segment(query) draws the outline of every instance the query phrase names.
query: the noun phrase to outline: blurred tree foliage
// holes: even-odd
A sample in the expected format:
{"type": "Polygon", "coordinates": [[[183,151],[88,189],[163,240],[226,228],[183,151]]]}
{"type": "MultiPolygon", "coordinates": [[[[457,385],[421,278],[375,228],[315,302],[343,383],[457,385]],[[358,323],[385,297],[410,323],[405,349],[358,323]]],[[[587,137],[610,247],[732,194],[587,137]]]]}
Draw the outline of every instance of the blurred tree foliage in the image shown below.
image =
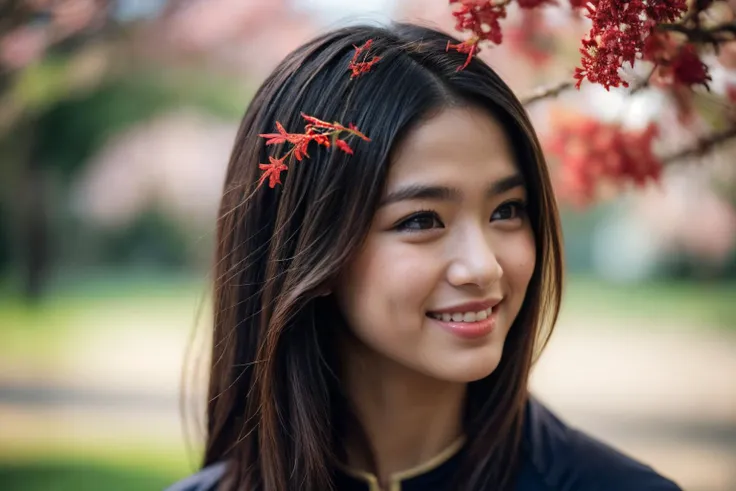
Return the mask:
{"type": "MultiPolygon", "coordinates": [[[[67,94],[60,92],[56,98],[49,98],[49,91],[24,88],[28,93],[38,92],[39,109],[17,123],[13,131],[6,133],[0,141],[0,153],[10,157],[4,166],[0,200],[15,205],[14,219],[0,221],[0,238],[15,236],[14,248],[9,244],[0,245],[0,250],[16,251],[15,258],[25,265],[23,276],[27,295],[30,299],[40,295],[55,251],[47,249],[57,242],[49,225],[50,215],[60,210],[51,210],[68,202],[69,187],[84,169],[89,160],[111,136],[170,109],[190,106],[227,119],[237,118],[246,102],[242,90],[211,79],[181,74],[162,75],[158,72],[130,72],[106,80],[92,90],[67,94]],[[19,236],[7,230],[14,225],[19,236]]],[[[31,84],[35,87],[53,85],[42,77],[58,77],[57,69],[36,70],[31,84]]],[[[149,244],[156,239],[169,244],[170,257],[177,257],[177,245],[170,243],[171,237],[163,233],[148,235],[149,244]]],[[[12,252],[0,256],[7,261],[14,260],[12,252]]],[[[71,230],[61,230],[56,233],[69,233],[71,230]]],[[[160,227],[161,233],[168,228],[160,227]]]]}
{"type": "MultiPolygon", "coordinates": [[[[136,39],[135,22],[126,25],[109,16],[106,21],[74,33],[47,47],[38,59],[18,69],[11,70],[0,68],[0,225],[0,271],[17,273],[27,298],[33,300],[42,296],[60,242],[75,240],[70,235],[80,234],[79,224],[67,219],[70,186],[84,170],[91,157],[102,148],[111,136],[168,110],[189,106],[226,119],[237,119],[247,101],[247,91],[227,77],[217,78],[208,72],[189,67],[175,59],[151,62],[129,47],[136,39]],[[63,222],[64,228],[54,227],[63,222]]],[[[159,249],[166,244],[174,263],[182,261],[171,238],[182,235],[163,223],[161,215],[156,218],[160,231],[170,230],[171,234],[153,234],[141,232],[150,229],[153,210],[126,232],[118,235],[121,244],[115,245],[115,237],[109,236],[103,242],[113,251],[126,248],[130,237],[145,235],[149,243],[160,240],[162,244],[151,246],[159,249]]],[[[3,20],[0,24],[0,33],[7,34],[39,19],[21,0],[2,4],[3,20]]],[[[116,2],[99,2],[103,12],[116,2]]]]}
{"type": "Polygon", "coordinates": [[[209,79],[198,79],[189,74],[161,76],[160,72],[134,72],[125,74],[119,78],[111,78],[93,90],[55,101],[35,118],[35,145],[39,151],[38,157],[43,166],[52,170],[65,180],[73,179],[91,156],[103,146],[109,137],[167,110],[184,106],[191,106],[228,119],[239,118],[245,101],[235,88],[209,79]]]}

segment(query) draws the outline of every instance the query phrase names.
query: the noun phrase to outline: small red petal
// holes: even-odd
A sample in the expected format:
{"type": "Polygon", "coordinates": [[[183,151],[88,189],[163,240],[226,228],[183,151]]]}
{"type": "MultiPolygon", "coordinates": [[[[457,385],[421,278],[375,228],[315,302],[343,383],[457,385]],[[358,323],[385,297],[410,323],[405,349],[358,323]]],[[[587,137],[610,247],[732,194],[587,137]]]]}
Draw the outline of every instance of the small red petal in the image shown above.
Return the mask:
{"type": "Polygon", "coordinates": [[[269,135],[265,134],[267,135],[258,135],[265,138],[270,138],[265,143],[266,146],[276,144],[285,143],[286,139],[278,135],[269,135]]]}
{"type": "Polygon", "coordinates": [[[343,140],[340,139],[336,140],[335,145],[344,152],[351,155],[354,154],[354,153],[351,147],[343,140]]]}
{"type": "Polygon", "coordinates": [[[264,171],[259,180],[258,186],[260,187],[266,179],[269,179],[269,187],[274,188],[277,184],[281,184],[280,176],[282,171],[284,171],[288,169],[287,165],[283,163],[283,159],[276,159],[273,157],[269,156],[270,164],[259,164],[259,168],[264,171]]]}
{"type": "Polygon", "coordinates": [[[312,138],[317,144],[322,145],[329,148],[331,143],[330,144],[330,140],[328,136],[324,134],[319,134],[321,135],[316,135],[312,138]]]}
{"type": "Polygon", "coordinates": [[[301,116],[309,123],[315,127],[319,128],[332,129],[336,129],[334,125],[325,121],[319,119],[315,117],[304,114],[306,113],[301,113],[301,116]]]}
{"type": "Polygon", "coordinates": [[[308,157],[307,149],[309,141],[310,140],[306,140],[301,142],[294,147],[294,156],[298,161],[302,161],[305,156],[308,157]]]}

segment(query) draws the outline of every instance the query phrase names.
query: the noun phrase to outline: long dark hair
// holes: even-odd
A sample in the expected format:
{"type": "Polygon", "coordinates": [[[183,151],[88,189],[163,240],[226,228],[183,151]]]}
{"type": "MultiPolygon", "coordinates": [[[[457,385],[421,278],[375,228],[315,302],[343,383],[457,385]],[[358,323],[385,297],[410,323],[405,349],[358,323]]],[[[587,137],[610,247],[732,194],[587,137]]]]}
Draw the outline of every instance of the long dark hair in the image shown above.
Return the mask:
{"type": "Polygon", "coordinates": [[[288,56],[260,87],[243,118],[229,163],[218,223],[214,292],[214,331],[207,415],[207,435],[204,465],[226,460],[230,463],[226,488],[251,491],[332,490],[333,469],[340,458],[342,425],[351,418],[343,395],[331,342],[335,331],[346,328],[333,301],[320,295],[362,245],[383,190],[393,148],[413,125],[444,107],[463,104],[485,108],[501,121],[508,132],[528,188],[529,212],[536,242],[537,262],[522,309],[509,333],[499,367],[488,377],[469,385],[465,425],[468,438],[463,455],[465,469],[459,489],[479,490],[492,481],[502,490],[511,486],[518,458],[529,371],[536,353],[556,318],[561,295],[562,265],[558,215],[547,169],[534,130],[519,100],[491,68],[476,58],[463,71],[457,71],[466,55],[446,51],[447,42],[457,40],[433,30],[404,23],[385,28],[362,26],[335,30],[306,44],[288,56]],[[294,133],[303,128],[300,111],[327,121],[353,122],[373,140],[354,142],[355,155],[310,146],[310,158],[289,167],[280,186],[255,188],[260,172],[258,167],[276,147],[266,147],[259,133],[272,132],[277,120],[294,133]],[[355,48],[373,38],[372,53],[382,57],[369,73],[351,81],[348,65],[355,48]]]}

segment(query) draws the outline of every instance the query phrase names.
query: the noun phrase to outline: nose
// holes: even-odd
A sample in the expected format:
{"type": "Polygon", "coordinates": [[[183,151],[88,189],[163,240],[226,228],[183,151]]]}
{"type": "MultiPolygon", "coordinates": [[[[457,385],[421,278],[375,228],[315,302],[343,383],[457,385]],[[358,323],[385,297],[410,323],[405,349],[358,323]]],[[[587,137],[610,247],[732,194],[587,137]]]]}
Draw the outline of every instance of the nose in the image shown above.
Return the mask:
{"type": "Polygon", "coordinates": [[[462,234],[452,246],[452,260],[448,269],[447,275],[449,283],[455,286],[462,286],[473,285],[485,289],[502,278],[503,270],[489,239],[482,230],[472,230],[462,234]]]}

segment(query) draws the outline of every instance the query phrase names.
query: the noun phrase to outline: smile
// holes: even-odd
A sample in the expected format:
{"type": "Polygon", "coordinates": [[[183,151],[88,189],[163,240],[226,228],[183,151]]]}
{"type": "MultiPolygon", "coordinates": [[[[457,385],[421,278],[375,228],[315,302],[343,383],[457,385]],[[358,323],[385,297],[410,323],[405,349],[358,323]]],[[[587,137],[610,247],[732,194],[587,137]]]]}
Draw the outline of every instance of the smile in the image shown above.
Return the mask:
{"type": "Polygon", "coordinates": [[[427,313],[432,318],[445,322],[472,323],[484,320],[491,316],[494,307],[490,307],[486,309],[478,311],[470,311],[462,313],[458,312],[451,313],[445,312],[427,313]]]}

